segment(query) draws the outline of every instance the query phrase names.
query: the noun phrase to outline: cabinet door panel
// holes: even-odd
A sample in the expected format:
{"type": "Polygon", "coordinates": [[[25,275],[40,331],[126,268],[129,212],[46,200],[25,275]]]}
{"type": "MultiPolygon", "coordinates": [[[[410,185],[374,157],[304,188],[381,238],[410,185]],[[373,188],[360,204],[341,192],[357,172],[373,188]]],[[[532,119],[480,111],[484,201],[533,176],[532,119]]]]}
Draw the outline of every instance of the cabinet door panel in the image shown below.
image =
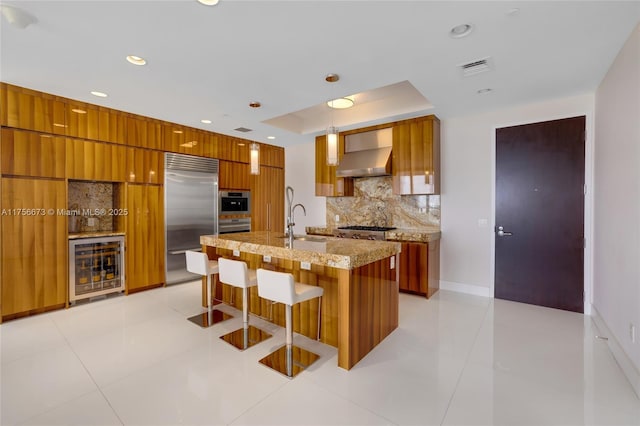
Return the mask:
{"type": "Polygon", "coordinates": [[[400,290],[420,294],[427,295],[428,289],[428,244],[422,243],[408,243],[402,243],[401,249],[399,271],[400,281],[399,286],[400,290]]]}
{"type": "MultiPolygon", "coordinates": [[[[337,166],[330,166],[326,164],[327,159],[326,150],[326,136],[317,136],[315,143],[316,150],[315,155],[315,181],[316,185],[315,196],[353,196],[354,193],[353,178],[348,178],[336,177],[336,170],[337,166]]],[[[344,134],[339,135],[339,146],[338,148],[339,156],[341,160],[344,152],[344,134]]]]}
{"type": "Polygon", "coordinates": [[[45,135],[36,132],[8,129],[4,128],[1,133],[2,167],[2,174],[9,175],[60,178],[65,178],[65,138],[61,136],[45,135]]]}
{"type": "Polygon", "coordinates": [[[10,127],[38,131],[53,134],[64,135],[66,130],[65,110],[65,106],[62,100],[54,96],[14,86],[2,84],[2,123],[10,127]]]}
{"type": "Polygon", "coordinates": [[[65,304],[67,297],[67,234],[68,218],[62,215],[52,214],[50,210],[66,209],[66,186],[64,180],[56,180],[13,178],[2,178],[2,210],[11,214],[2,215],[2,298],[1,302],[3,318],[8,316],[65,304]],[[45,213],[35,215],[17,214],[19,209],[44,209],[45,213]]]}
{"type": "Polygon", "coordinates": [[[163,186],[149,185],[128,184],[127,191],[127,204],[128,214],[126,220],[126,262],[125,267],[126,289],[127,293],[141,289],[162,285],[165,281],[164,219],[163,186]]]}
{"type": "Polygon", "coordinates": [[[66,144],[67,168],[67,177],[71,179],[108,181],[125,181],[126,159],[126,147],[119,145],[73,139],[67,139],[66,144]]]}
{"type": "Polygon", "coordinates": [[[220,160],[219,163],[219,188],[222,190],[230,189],[235,190],[250,190],[250,169],[249,164],[220,160]]]}

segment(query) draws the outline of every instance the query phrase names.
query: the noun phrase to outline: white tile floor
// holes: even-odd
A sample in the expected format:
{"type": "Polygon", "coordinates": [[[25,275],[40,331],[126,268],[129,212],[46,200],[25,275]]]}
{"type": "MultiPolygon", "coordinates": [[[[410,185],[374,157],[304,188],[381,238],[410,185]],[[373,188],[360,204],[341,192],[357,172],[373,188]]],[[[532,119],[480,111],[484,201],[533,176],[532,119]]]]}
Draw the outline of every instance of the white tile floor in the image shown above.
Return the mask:
{"type": "Polygon", "coordinates": [[[595,339],[596,330],[589,316],[521,304],[440,291],[431,300],[401,294],[399,327],[350,372],[337,368],[336,349],[296,335],[296,343],[323,355],[317,363],[291,381],[256,362],[284,341],[284,330],[255,318],[253,323],[274,332],[274,337],[242,353],[217,338],[241,325],[241,312],[225,307],[236,318],[204,330],[185,319],[199,312],[200,284],[196,282],[101,301],[0,324],[1,361],[0,374],[0,423],[38,425],[221,425],[354,425],[377,424],[418,425],[522,424],[539,425],[640,425],[640,402],[603,341],[595,339]]]}

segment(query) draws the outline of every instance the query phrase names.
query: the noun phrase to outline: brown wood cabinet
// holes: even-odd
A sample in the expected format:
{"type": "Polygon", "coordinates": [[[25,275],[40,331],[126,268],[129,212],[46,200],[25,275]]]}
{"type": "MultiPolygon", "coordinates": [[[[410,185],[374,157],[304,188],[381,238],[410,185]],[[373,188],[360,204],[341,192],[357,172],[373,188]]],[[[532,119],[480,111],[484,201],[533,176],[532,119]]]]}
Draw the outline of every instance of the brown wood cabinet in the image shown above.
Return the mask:
{"type": "Polygon", "coordinates": [[[439,289],[439,240],[428,243],[403,242],[399,259],[399,287],[400,291],[414,294],[424,295],[428,298],[439,289]]]}
{"type": "Polygon", "coordinates": [[[0,145],[2,162],[1,171],[3,175],[61,178],[65,178],[65,159],[66,153],[65,138],[61,136],[49,135],[38,132],[2,128],[0,145]]]}
{"type": "Polygon", "coordinates": [[[400,195],[417,194],[440,194],[440,123],[436,116],[431,115],[426,117],[417,118],[396,123],[393,127],[393,143],[392,154],[393,192],[400,195]]]}
{"type": "Polygon", "coordinates": [[[76,138],[124,144],[127,138],[127,116],[123,112],[95,105],[70,100],[66,102],[66,116],[67,122],[66,131],[66,135],[76,138]]]}
{"type": "Polygon", "coordinates": [[[249,190],[251,186],[250,179],[251,181],[250,169],[249,164],[222,160],[219,160],[219,167],[218,186],[220,190],[225,190],[229,189],[234,190],[249,190]]]}
{"type": "Polygon", "coordinates": [[[284,232],[284,173],[283,169],[265,166],[260,166],[260,174],[251,176],[252,210],[252,231],[265,231],[284,232]]]}
{"type": "Polygon", "coordinates": [[[127,184],[126,195],[126,207],[128,213],[126,217],[126,259],[125,268],[126,290],[127,294],[137,291],[164,285],[165,279],[165,254],[163,186],[153,185],[127,184]]]}
{"type": "Polygon", "coordinates": [[[18,178],[2,178],[2,195],[1,240],[2,259],[1,314],[3,320],[65,306],[68,288],[67,278],[68,260],[67,235],[68,217],[57,212],[67,207],[67,193],[65,180],[18,178]]]}
{"type": "MultiPolygon", "coordinates": [[[[354,192],[353,178],[348,178],[336,177],[336,170],[337,166],[330,166],[326,164],[327,159],[326,150],[327,148],[326,135],[316,137],[315,143],[315,182],[316,186],[315,191],[315,196],[353,196],[354,192]]],[[[344,153],[344,134],[339,134],[339,159],[341,159],[344,153]]]]}
{"type": "Polygon", "coordinates": [[[66,131],[65,106],[63,100],[55,96],[46,94],[28,89],[2,83],[0,86],[0,114],[2,125],[10,127],[43,132],[48,134],[65,135],[66,131]]]}
{"type": "Polygon", "coordinates": [[[96,142],[67,138],[66,142],[67,146],[66,152],[67,164],[67,175],[68,179],[89,180],[122,182],[127,180],[126,171],[126,147],[121,145],[96,142]]]}
{"type": "Polygon", "coordinates": [[[138,116],[129,115],[127,118],[127,145],[134,147],[147,148],[157,150],[162,150],[164,146],[162,132],[163,126],[161,121],[138,116]]]}
{"type": "Polygon", "coordinates": [[[132,183],[164,184],[164,155],[162,152],[144,149],[126,148],[126,159],[125,180],[132,183]]]}

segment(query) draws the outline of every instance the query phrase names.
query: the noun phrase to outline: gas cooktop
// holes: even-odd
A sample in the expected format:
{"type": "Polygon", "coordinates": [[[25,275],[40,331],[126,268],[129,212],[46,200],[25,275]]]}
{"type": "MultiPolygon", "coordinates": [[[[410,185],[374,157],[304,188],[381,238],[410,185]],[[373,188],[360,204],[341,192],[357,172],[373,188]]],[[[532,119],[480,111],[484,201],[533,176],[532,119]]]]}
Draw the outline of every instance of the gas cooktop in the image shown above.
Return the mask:
{"type": "Polygon", "coordinates": [[[347,226],[345,227],[338,227],[338,229],[343,230],[347,230],[368,231],[375,231],[382,232],[392,230],[397,228],[393,227],[389,227],[369,226],[347,226]]]}

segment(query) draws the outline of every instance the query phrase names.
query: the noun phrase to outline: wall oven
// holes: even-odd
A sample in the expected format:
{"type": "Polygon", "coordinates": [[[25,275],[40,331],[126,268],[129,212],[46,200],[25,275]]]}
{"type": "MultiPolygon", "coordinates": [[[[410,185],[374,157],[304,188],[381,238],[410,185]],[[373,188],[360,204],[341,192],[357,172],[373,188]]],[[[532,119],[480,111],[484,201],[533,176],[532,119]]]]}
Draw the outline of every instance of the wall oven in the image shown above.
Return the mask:
{"type": "Polygon", "coordinates": [[[219,201],[218,205],[219,209],[219,216],[224,215],[251,214],[251,193],[247,191],[219,191],[219,201]]]}
{"type": "Polygon", "coordinates": [[[248,218],[237,218],[219,219],[219,234],[224,234],[244,232],[251,232],[251,218],[247,217],[248,218]]]}

